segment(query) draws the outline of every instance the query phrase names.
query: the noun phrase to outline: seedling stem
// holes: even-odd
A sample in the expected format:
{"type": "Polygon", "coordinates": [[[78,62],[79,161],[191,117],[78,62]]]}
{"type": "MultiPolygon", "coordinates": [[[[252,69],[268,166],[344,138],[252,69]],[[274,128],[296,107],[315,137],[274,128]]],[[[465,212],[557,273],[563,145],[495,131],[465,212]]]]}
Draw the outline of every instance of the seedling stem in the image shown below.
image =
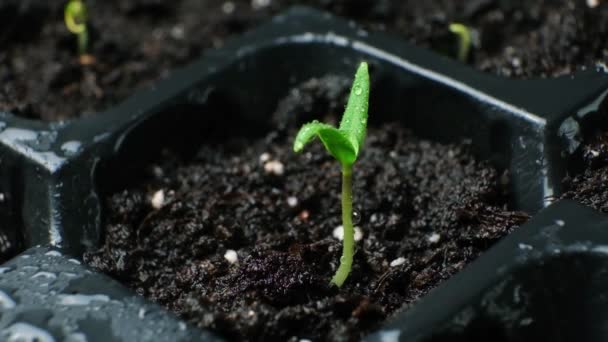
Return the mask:
{"type": "Polygon", "coordinates": [[[87,55],[88,39],[87,20],[88,18],[86,5],[80,0],[70,0],[66,6],[64,12],[64,18],[66,26],[70,32],[77,36],[78,50],[79,55],[82,56],[87,55]]]}
{"type": "Polygon", "coordinates": [[[331,281],[336,286],[341,287],[349,275],[351,271],[355,249],[352,202],[352,175],[353,165],[357,158],[365,139],[367,124],[370,83],[367,63],[363,62],[358,68],[345,111],[338,129],[330,125],[314,121],[302,126],[294,141],[294,152],[300,152],[306,144],[316,137],[320,139],[328,152],[340,163],[342,172],[342,188],[341,201],[343,236],[343,249],[339,267],[331,281]]]}
{"type": "Polygon", "coordinates": [[[355,243],[354,238],[354,230],[352,216],[352,166],[346,165],[342,165],[342,192],[341,196],[342,212],[343,238],[343,250],[339,267],[331,282],[340,287],[344,282],[348,276],[352,267],[354,252],[354,247],[355,243]]]}
{"type": "Polygon", "coordinates": [[[461,62],[466,63],[468,59],[472,43],[472,35],[471,31],[468,27],[463,24],[459,23],[451,23],[449,26],[449,30],[453,33],[458,37],[458,58],[461,62]]]}

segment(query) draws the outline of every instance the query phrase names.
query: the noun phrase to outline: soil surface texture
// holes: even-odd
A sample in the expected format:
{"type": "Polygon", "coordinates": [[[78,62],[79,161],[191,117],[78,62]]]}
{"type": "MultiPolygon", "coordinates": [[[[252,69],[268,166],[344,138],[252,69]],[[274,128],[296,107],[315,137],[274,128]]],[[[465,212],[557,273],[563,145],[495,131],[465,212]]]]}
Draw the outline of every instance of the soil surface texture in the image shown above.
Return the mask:
{"type": "Polygon", "coordinates": [[[170,71],[199,57],[206,49],[221,47],[227,37],[239,34],[267,20],[273,15],[294,4],[308,5],[354,20],[367,29],[389,31],[420,46],[434,49],[451,56],[456,55],[457,41],[447,28],[450,22],[462,22],[478,33],[479,43],[473,50],[470,62],[481,70],[512,77],[543,77],[567,74],[582,66],[591,67],[598,61],[605,61],[608,54],[604,38],[608,33],[608,3],[602,0],[596,8],[590,8],[586,1],[544,0],[509,1],[489,0],[456,1],[452,0],[419,1],[411,0],[268,0],[200,1],[194,0],[87,0],[90,16],[89,24],[90,38],[89,51],[96,61],[88,66],[79,65],[76,53],[76,38],[68,32],[63,23],[63,1],[35,1],[5,0],[0,5],[0,42],[3,48],[0,52],[0,110],[26,117],[50,121],[76,117],[107,109],[135,92],[168,75],[170,71]]]}
{"type": "MultiPolygon", "coordinates": [[[[472,156],[468,142],[446,145],[419,139],[398,123],[384,124],[369,130],[365,147],[354,169],[354,204],[360,235],[352,273],[341,290],[328,285],[338,265],[342,243],[338,240],[340,221],[340,168],[320,143],[313,143],[300,155],[291,150],[298,122],[290,122],[256,139],[228,137],[221,143],[204,143],[194,158],[184,161],[167,152],[140,174],[136,183],[107,197],[107,221],[105,241],[101,248],[83,255],[87,264],[114,277],[141,294],[173,311],[194,324],[211,329],[232,340],[272,341],[277,340],[358,340],[401,309],[406,308],[444,280],[451,276],[528,218],[526,214],[507,210],[506,177],[484,162],[478,161],[472,156]]],[[[329,76],[305,82],[278,104],[274,119],[284,122],[285,113],[327,113],[316,118],[330,123],[343,108],[343,94],[324,89],[324,85],[343,82],[329,76]]]]}

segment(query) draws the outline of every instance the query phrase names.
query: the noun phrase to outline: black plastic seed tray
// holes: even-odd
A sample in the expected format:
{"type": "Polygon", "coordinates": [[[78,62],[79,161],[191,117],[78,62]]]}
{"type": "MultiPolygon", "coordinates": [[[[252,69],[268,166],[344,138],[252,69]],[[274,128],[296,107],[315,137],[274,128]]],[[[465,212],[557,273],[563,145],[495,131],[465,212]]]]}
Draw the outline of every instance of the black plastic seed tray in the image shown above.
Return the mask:
{"type": "Polygon", "coordinates": [[[608,218],[571,202],[550,203],[560,192],[560,182],[575,158],[586,125],[593,125],[600,118],[608,86],[608,74],[599,69],[550,80],[511,80],[481,73],[457,62],[384,34],[368,33],[353,24],[310,9],[297,7],[172,75],[152,89],[141,92],[105,112],[66,123],[46,123],[24,120],[5,112],[0,115],[0,192],[4,197],[0,205],[0,225],[28,251],[0,267],[0,337],[35,335],[41,340],[144,341],[213,339],[211,334],[189,326],[110,279],[79,264],[81,252],[99,245],[103,230],[102,198],[106,190],[122,186],[120,180],[128,180],[131,171],[152,158],[164,146],[176,146],[184,150],[194,147],[204,134],[218,134],[214,116],[218,111],[241,123],[236,130],[268,126],[269,117],[288,86],[329,73],[349,76],[362,58],[371,64],[373,78],[370,120],[377,122],[396,119],[422,137],[444,142],[470,138],[477,155],[510,172],[512,207],[537,215],[475,262],[368,339],[381,341],[448,340],[478,341],[565,340],[596,341],[608,339],[608,254],[608,218]]]}

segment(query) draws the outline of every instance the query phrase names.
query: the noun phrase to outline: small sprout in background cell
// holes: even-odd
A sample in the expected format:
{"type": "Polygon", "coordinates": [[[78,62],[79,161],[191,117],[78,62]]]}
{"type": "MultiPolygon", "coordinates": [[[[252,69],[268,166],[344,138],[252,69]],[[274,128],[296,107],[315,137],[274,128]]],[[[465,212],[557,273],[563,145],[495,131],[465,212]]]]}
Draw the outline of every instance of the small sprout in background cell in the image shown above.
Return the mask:
{"type": "Polygon", "coordinates": [[[478,34],[475,30],[470,28],[463,24],[459,23],[451,23],[449,26],[449,30],[458,37],[458,52],[457,57],[460,61],[465,63],[469,60],[469,56],[472,48],[474,45],[478,45],[478,34]]]}
{"type": "Polygon", "coordinates": [[[81,64],[86,65],[94,63],[94,58],[87,53],[88,45],[88,35],[87,24],[88,16],[86,4],[81,0],[70,0],[66,5],[64,11],[64,18],[65,24],[69,31],[77,36],[79,60],[81,64]]]}
{"type": "Polygon", "coordinates": [[[340,163],[342,170],[342,193],[341,197],[342,211],[343,243],[343,250],[339,267],[331,282],[340,288],[351,271],[353,261],[355,242],[355,234],[353,222],[352,195],[352,173],[353,167],[365,140],[367,126],[370,83],[367,63],[362,62],[357,70],[347,104],[339,128],[316,121],[302,125],[294,141],[294,151],[299,152],[303,150],[304,146],[316,137],[320,139],[328,152],[340,163]]]}

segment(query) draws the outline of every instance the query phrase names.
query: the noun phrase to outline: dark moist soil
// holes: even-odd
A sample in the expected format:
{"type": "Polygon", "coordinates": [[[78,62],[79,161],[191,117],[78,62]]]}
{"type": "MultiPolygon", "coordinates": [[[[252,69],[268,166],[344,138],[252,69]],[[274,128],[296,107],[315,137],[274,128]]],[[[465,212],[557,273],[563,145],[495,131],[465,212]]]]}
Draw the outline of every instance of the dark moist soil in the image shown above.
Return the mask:
{"type": "MultiPolygon", "coordinates": [[[[354,169],[354,188],[357,225],[364,236],[358,244],[352,273],[341,290],[328,285],[340,259],[341,243],[332,234],[340,224],[340,171],[336,161],[327,154],[320,143],[314,143],[302,154],[293,153],[291,146],[297,123],[289,123],[257,139],[228,138],[223,144],[211,142],[203,145],[193,160],[181,161],[168,151],[140,175],[138,183],[107,198],[107,234],[102,248],[84,255],[85,263],[116,278],[139,293],[168,308],[194,324],[211,329],[232,340],[272,341],[323,340],[358,340],[401,309],[406,308],[440,283],[451,276],[528,218],[526,214],[507,210],[506,176],[473,157],[468,143],[445,145],[419,139],[396,123],[370,129],[365,147],[354,169]],[[164,193],[164,206],[154,210],[152,203],[159,190],[164,193]],[[229,249],[237,252],[238,262],[231,264],[224,256],[229,249]]],[[[344,81],[330,76],[306,82],[280,102],[275,118],[282,122],[287,112],[328,113],[319,119],[330,120],[343,108],[343,92],[330,91],[335,83],[344,88],[344,81]]]]}
{"type": "Polygon", "coordinates": [[[587,144],[583,145],[582,150],[583,164],[584,170],[572,177],[568,177],[563,181],[566,189],[561,198],[572,199],[605,213],[608,213],[608,132],[604,132],[594,136],[587,144]]]}
{"type": "Polygon", "coordinates": [[[416,0],[292,0],[278,1],[240,0],[234,1],[212,0],[87,0],[90,14],[90,51],[97,61],[91,66],[79,66],[75,53],[75,39],[65,28],[63,22],[63,1],[36,1],[4,0],[0,6],[0,105],[0,110],[9,111],[21,116],[51,121],[75,117],[104,110],[137,91],[168,75],[171,70],[195,59],[206,49],[221,47],[227,37],[239,34],[267,20],[273,15],[293,4],[303,4],[326,10],[354,20],[368,29],[389,31],[422,46],[455,56],[456,41],[447,29],[449,23],[455,21],[465,23],[480,33],[481,45],[476,48],[471,62],[479,69],[500,75],[524,78],[555,76],[569,73],[582,66],[592,67],[597,61],[605,61],[608,54],[604,38],[608,33],[608,4],[604,3],[595,8],[589,8],[584,0],[570,1],[528,0],[522,1],[478,0],[457,1],[451,0],[420,1],[416,0]]]}

